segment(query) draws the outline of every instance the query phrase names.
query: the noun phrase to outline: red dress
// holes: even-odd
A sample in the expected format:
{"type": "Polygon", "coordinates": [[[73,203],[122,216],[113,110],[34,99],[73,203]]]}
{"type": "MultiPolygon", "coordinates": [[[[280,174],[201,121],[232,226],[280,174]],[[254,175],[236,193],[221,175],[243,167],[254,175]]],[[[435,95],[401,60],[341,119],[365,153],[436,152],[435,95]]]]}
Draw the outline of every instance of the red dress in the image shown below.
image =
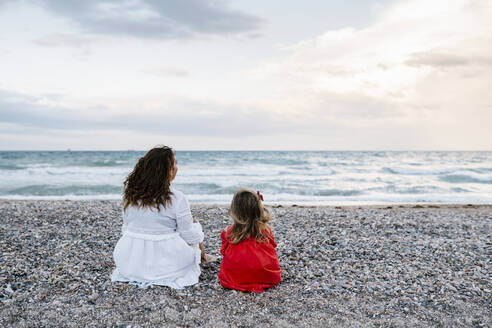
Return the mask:
{"type": "Polygon", "coordinates": [[[222,285],[227,288],[248,292],[263,292],[265,288],[276,286],[281,281],[281,271],[276,250],[276,244],[270,229],[268,232],[268,239],[263,242],[258,242],[252,236],[236,244],[230,243],[226,236],[230,230],[230,225],[226,230],[222,231],[221,236],[222,242],[221,253],[223,256],[219,273],[219,280],[222,285]]]}

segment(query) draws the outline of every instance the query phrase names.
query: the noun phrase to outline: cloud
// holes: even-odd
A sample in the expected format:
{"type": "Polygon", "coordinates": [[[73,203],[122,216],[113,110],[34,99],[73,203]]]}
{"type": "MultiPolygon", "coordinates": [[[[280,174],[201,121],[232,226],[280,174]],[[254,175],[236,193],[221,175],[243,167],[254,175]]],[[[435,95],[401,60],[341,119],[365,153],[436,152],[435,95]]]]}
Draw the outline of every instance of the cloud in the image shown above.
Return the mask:
{"type": "MultiPolygon", "coordinates": [[[[253,70],[241,75],[236,72],[215,81],[227,81],[229,88],[211,87],[205,99],[197,99],[192,96],[170,97],[144,88],[130,101],[123,96],[111,99],[66,99],[62,96],[35,97],[0,91],[0,123],[42,131],[60,131],[60,135],[68,135],[73,128],[87,134],[93,131],[127,131],[137,134],[152,132],[187,137],[219,137],[223,143],[246,136],[265,136],[265,146],[275,138],[280,149],[285,143],[283,139],[286,135],[309,148],[329,149],[334,143],[323,143],[325,139],[335,142],[342,149],[490,149],[492,117],[492,61],[492,2],[484,0],[402,0],[379,8],[374,21],[362,28],[349,27],[329,31],[278,50],[285,52],[280,56],[263,61],[253,70]],[[83,105],[94,101],[94,105],[83,105]]],[[[39,0],[48,10],[70,18],[85,34],[57,33],[38,40],[44,46],[78,45],[101,41],[117,36],[159,39],[187,38],[199,35],[252,35],[258,31],[262,20],[229,9],[219,2],[180,1],[170,2],[145,1],[71,2],[39,0]],[[244,18],[235,21],[236,14],[244,18]]],[[[171,78],[193,76],[192,65],[184,67],[161,66],[142,69],[142,73],[171,78]]],[[[178,88],[161,88],[169,92],[193,91],[195,79],[188,79],[178,88]]],[[[181,80],[150,80],[154,83],[173,85],[181,80]]]]}
{"type": "Polygon", "coordinates": [[[436,51],[429,51],[425,52],[411,54],[410,59],[406,61],[406,64],[417,67],[425,66],[429,66],[439,68],[474,65],[483,66],[488,66],[492,65],[492,57],[483,55],[476,56],[470,55],[466,56],[450,52],[449,53],[436,51]]]}
{"type": "Polygon", "coordinates": [[[55,33],[43,37],[36,40],[34,42],[39,45],[49,47],[69,46],[80,47],[93,43],[98,41],[98,38],[87,36],[74,34],[62,33],[55,33]]]}
{"type": "MultiPolygon", "coordinates": [[[[303,130],[299,123],[287,117],[280,120],[272,113],[262,111],[261,109],[243,105],[223,104],[181,98],[170,101],[163,101],[160,107],[135,109],[125,112],[114,112],[103,106],[96,108],[71,108],[60,105],[62,99],[61,95],[50,95],[39,97],[29,96],[0,90],[0,123],[4,124],[15,125],[24,129],[38,129],[39,134],[50,133],[54,130],[60,131],[83,130],[87,132],[98,130],[109,130],[145,132],[157,132],[180,136],[199,136],[240,137],[252,135],[270,135],[288,131],[295,128],[299,131],[303,130]]],[[[313,125],[306,125],[303,129],[312,129],[313,125]]]]}
{"type": "Polygon", "coordinates": [[[248,74],[252,82],[262,87],[274,86],[268,104],[269,108],[281,108],[287,112],[313,116],[321,119],[357,122],[367,126],[378,126],[382,122],[413,125],[417,129],[428,129],[436,139],[456,140],[458,135],[466,134],[468,143],[484,144],[478,139],[486,135],[492,138],[492,132],[477,133],[484,130],[484,123],[492,124],[492,94],[489,90],[492,83],[492,19],[492,3],[487,0],[452,0],[446,1],[407,0],[394,3],[379,12],[374,22],[362,29],[348,28],[328,31],[318,36],[284,48],[284,57],[268,59],[248,74]]]}
{"type": "Polygon", "coordinates": [[[417,67],[422,66],[447,67],[468,65],[469,61],[468,58],[452,54],[437,53],[429,52],[423,53],[416,53],[411,55],[411,59],[407,60],[406,64],[417,67]]]}
{"type": "MultiPolygon", "coordinates": [[[[89,34],[108,36],[129,37],[148,39],[170,39],[189,38],[199,35],[256,35],[263,21],[259,17],[228,8],[223,1],[197,0],[164,1],[158,0],[108,0],[103,2],[96,0],[73,1],[41,0],[36,2],[49,11],[70,19],[84,31],[89,34]]],[[[59,44],[60,42],[71,43],[71,37],[50,36],[51,40],[41,40],[37,43],[45,45],[59,44]]]]}
{"type": "Polygon", "coordinates": [[[159,68],[143,69],[142,71],[143,73],[159,77],[187,77],[190,75],[189,71],[180,68],[170,67],[157,67],[159,68]]]}

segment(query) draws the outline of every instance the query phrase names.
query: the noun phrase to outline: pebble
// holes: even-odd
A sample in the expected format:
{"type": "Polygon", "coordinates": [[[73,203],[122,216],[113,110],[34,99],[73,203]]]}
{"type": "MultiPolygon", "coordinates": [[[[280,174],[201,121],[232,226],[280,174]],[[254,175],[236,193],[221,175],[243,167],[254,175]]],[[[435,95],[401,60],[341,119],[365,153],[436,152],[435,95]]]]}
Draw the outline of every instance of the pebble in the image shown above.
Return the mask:
{"type": "MultiPolygon", "coordinates": [[[[258,295],[224,289],[217,280],[221,260],[203,266],[199,284],[180,290],[157,286],[144,290],[125,283],[110,283],[109,276],[114,268],[112,253],[121,230],[121,204],[117,201],[0,201],[0,326],[171,326],[191,327],[268,326],[296,327],[329,326],[490,326],[492,290],[492,259],[490,255],[492,244],[492,206],[443,205],[430,207],[394,206],[333,207],[279,206],[271,207],[273,218],[271,222],[277,244],[283,279],[280,285],[258,295]]],[[[220,233],[231,221],[226,206],[192,205],[192,213],[202,224],[206,236],[205,247],[210,254],[220,257],[220,233]]]]}

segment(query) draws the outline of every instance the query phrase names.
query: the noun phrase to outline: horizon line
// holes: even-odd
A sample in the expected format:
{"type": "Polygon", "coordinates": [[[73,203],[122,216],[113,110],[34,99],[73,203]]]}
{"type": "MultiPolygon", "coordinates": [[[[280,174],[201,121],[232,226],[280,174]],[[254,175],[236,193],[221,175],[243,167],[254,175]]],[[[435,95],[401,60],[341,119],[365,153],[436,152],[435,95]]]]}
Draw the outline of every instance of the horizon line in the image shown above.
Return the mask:
{"type": "MultiPolygon", "coordinates": [[[[177,149],[173,148],[174,151],[179,152],[185,151],[194,152],[492,152],[492,149],[488,150],[482,149],[462,150],[458,149],[452,150],[445,150],[431,149],[427,150],[423,149],[411,149],[401,150],[383,149],[379,150],[371,149],[373,150],[351,149],[340,150],[330,149],[309,149],[305,150],[297,149],[285,150],[287,149],[271,149],[267,150],[249,149],[210,149],[206,150],[194,149],[177,149]]],[[[41,150],[23,149],[8,150],[0,149],[0,152],[144,152],[153,148],[140,150],[138,149],[102,149],[98,150],[90,149],[69,149],[45,149],[41,150]]]]}

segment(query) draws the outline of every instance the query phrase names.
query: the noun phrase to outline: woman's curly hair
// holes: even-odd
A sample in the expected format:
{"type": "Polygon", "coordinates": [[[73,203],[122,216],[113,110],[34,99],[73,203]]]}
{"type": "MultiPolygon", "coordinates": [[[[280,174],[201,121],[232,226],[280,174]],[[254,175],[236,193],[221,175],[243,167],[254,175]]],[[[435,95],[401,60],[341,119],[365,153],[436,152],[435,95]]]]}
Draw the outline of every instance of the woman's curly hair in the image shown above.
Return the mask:
{"type": "Polygon", "coordinates": [[[174,153],[171,147],[161,146],[149,150],[144,156],[140,158],[133,170],[127,177],[124,183],[123,205],[125,211],[130,205],[138,207],[155,207],[159,210],[161,205],[165,208],[168,202],[172,205],[170,186],[172,179],[173,170],[175,165],[175,158],[174,153]]]}
{"type": "Polygon", "coordinates": [[[267,233],[270,229],[268,222],[271,218],[269,208],[264,207],[259,195],[253,191],[248,189],[238,189],[234,195],[230,209],[230,213],[234,221],[234,222],[227,236],[229,240],[232,244],[236,244],[251,236],[258,241],[262,242],[267,240],[267,233]]]}

